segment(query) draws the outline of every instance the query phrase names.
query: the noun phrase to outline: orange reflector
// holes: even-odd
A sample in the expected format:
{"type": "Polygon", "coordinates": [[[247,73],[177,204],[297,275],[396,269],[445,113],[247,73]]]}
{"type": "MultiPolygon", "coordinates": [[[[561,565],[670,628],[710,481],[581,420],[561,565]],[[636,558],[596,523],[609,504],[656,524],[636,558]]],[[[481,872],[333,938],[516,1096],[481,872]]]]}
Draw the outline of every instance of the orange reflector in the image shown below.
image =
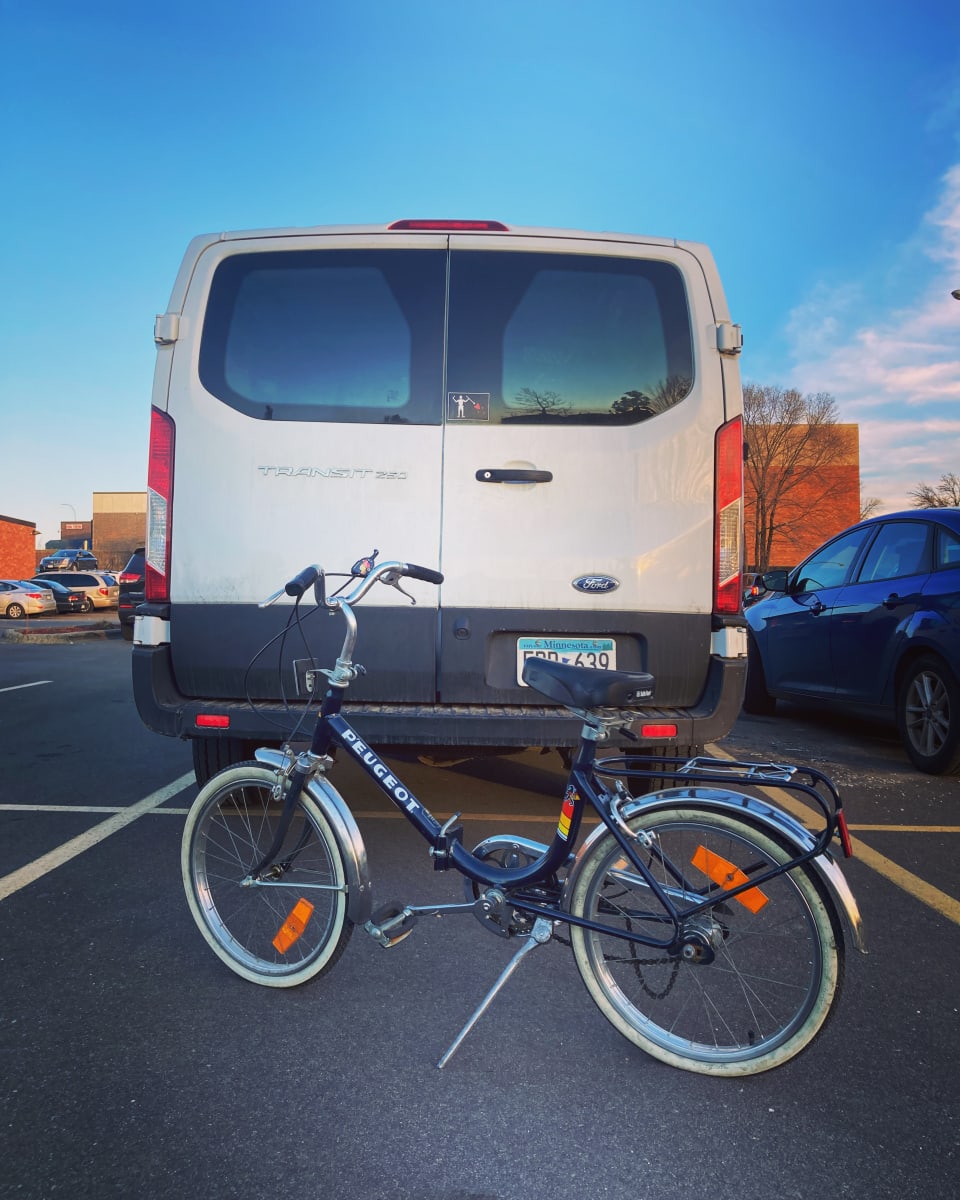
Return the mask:
{"type": "MultiPolygon", "coordinates": [[[[738,867],[700,845],[691,861],[693,865],[709,877],[714,883],[727,890],[732,889],[748,882],[748,877],[738,867]]],[[[768,902],[768,898],[759,888],[752,888],[733,897],[755,915],[768,902]]]]}
{"type": "Polygon", "coordinates": [[[296,941],[301,937],[314,910],[314,905],[305,899],[300,897],[273,940],[273,944],[279,953],[285,954],[296,941]]]}

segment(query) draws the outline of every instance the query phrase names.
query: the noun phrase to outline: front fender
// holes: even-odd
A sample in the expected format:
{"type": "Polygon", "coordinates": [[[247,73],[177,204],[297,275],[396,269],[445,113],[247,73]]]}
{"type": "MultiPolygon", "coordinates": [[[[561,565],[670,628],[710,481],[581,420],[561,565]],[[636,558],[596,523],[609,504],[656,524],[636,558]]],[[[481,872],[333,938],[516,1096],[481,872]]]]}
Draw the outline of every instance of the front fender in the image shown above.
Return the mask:
{"type": "MultiPolygon", "coordinates": [[[[661,791],[637,798],[622,806],[619,813],[625,820],[640,813],[649,814],[682,806],[725,812],[763,827],[781,842],[785,841],[800,854],[808,854],[816,847],[816,839],[803,825],[787,812],[752,796],[726,790],[696,787],[684,787],[661,791]]],[[[809,860],[810,865],[845,918],[857,949],[866,954],[862,928],[862,921],[857,903],[838,864],[829,852],[825,851],[809,860]]],[[[594,844],[608,832],[606,826],[600,824],[584,842],[577,853],[564,885],[564,906],[574,890],[580,873],[594,844]]]]}
{"type": "MultiPolygon", "coordinates": [[[[306,784],[306,793],[321,812],[332,830],[344,861],[347,885],[347,908],[349,919],[360,926],[370,919],[372,908],[372,885],[370,880],[365,845],[354,817],[347,804],[329,781],[321,775],[315,775],[306,784]]],[[[279,772],[288,765],[289,759],[281,751],[261,747],[255,751],[255,760],[279,772]]]]}

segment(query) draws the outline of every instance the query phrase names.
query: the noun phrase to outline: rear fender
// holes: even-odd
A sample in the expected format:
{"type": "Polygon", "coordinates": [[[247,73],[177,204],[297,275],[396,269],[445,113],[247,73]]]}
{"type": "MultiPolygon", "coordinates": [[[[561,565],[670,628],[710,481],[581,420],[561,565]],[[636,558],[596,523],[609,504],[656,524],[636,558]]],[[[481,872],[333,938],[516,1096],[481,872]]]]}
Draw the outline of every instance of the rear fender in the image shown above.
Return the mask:
{"type": "MultiPolygon", "coordinates": [[[[361,925],[370,919],[372,908],[372,886],[369,875],[366,851],[362,836],[351,811],[339,793],[327,779],[318,774],[309,780],[305,789],[309,797],[320,810],[333,832],[344,861],[347,886],[347,913],[353,924],[361,925]]],[[[283,770],[290,760],[280,751],[261,747],[255,751],[256,761],[275,770],[283,770]]]]}
{"type": "MultiPolygon", "coordinates": [[[[754,797],[726,790],[692,787],[685,787],[662,791],[634,799],[620,808],[620,815],[625,819],[640,814],[645,815],[680,807],[722,812],[762,827],[781,843],[785,842],[799,854],[808,854],[815,848],[816,840],[809,830],[787,812],[754,797]]],[[[861,917],[857,903],[838,864],[829,852],[825,851],[809,860],[809,864],[839,911],[843,913],[857,949],[866,954],[861,917]]],[[[606,827],[600,824],[585,841],[578,852],[564,885],[564,905],[575,889],[577,879],[595,842],[607,833],[606,827]]]]}

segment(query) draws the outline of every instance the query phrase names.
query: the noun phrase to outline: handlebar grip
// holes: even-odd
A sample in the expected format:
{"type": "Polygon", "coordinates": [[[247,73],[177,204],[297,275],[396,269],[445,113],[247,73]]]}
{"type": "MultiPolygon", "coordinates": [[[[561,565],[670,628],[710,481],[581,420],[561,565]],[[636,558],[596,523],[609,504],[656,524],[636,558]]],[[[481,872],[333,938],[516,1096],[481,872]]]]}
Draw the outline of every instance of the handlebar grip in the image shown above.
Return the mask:
{"type": "Polygon", "coordinates": [[[295,597],[301,596],[318,578],[320,573],[317,566],[309,566],[303,570],[291,580],[286,583],[284,590],[287,595],[295,597]]]}
{"type": "Polygon", "coordinates": [[[440,573],[431,569],[414,564],[404,564],[404,574],[410,577],[438,585],[442,584],[444,580],[444,576],[440,573]]]}

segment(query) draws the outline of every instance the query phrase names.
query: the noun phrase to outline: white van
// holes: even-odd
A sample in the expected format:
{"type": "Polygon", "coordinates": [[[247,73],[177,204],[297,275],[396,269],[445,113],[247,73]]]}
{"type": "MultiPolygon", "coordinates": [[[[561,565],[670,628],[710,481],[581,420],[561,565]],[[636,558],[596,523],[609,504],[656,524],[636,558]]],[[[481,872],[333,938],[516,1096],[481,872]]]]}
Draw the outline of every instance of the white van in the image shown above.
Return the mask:
{"type": "MultiPolygon", "coordinates": [[[[290,615],[283,607],[259,610],[256,603],[312,561],[341,572],[372,552],[442,570],[442,588],[414,582],[415,607],[391,589],[377,589],[363,608],[357,654],[369,672],[350,690],[350,718],[371,744],[430,747],[438,760],[504,747],[576,745],[580,723],[521,684],[521,663],[530,653],[655,675],[655,705],[633,728],[641,746],[686,753],[727,732],[739,712],[746,658],[741,601],[742,451],[739,327],[731,323],[712,255],[700,244],[613,234],[507,227],[498,222],[405,220],[388,226],[328,227],[220,234],[196,238],[188,247],[167,311],[156,319],[157,359],[151,425],[146,596],[136,621],[133,668],[136,700],[144,722],[160,733],[193,739],[199,779],[261,744],[278,744],[296,723],[282,702],[303,692],[308,652],[291,636],[279,679],[275,650],[247,666],[290,615]]],[[[311,625],[311,647],[320,665],[331,665],[343,630],[319,616],[311,625]]]]}

